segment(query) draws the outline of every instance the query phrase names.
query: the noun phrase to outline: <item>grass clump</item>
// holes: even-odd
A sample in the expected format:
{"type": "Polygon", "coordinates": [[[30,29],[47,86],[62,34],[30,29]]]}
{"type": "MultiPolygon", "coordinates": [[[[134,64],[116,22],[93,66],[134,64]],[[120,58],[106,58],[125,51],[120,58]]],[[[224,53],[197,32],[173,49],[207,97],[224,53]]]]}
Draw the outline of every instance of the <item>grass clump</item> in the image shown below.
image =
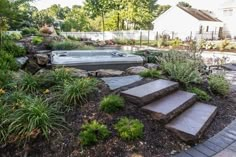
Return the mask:
{"type": "Polygon", "coordinates": [[[10,88],[12,83],[12,79],[13,79],[11,71],[5,70],[1,70],[0,68],[0,90],[2,88],[3,89],[10,88]]]}
{"type": "Polygon", "coordinates": [[[161,71],[159,71],[155,69],[149,69],[151,70],[146,70],[142,72],[139,74],[141,77],[148,78],[160,78],[161,74],[161,71]]]}
{"type": "Polygon", "coordinates": [[[5,51],[0,51],[0,69],[5,70],[10,70],[15,71],[19,69],[19,65],[18,65],[16,60],[12,54],[8,53],[5,51]]]}
{"type": "Polygon", "coordinates": [[[141,122],[137,119],[130,119],[126,117],[124,117],[119,120],[117,124],[115,124],[115,129],[116,129],[118,133],[121,138],[121,139],[126,140],[134,140],[138,138],[142,137],[143,133],[144,126],[142,122],[141,122]]]}
{"type": "Polygon", "coordinates": [[[82,130],[79,135],[80,140],[82,145],[84,146],[88,146],[94,144],[95,144],[100,141],[106,139],[109,135],[110,133],[106,126],[97,122],[96,120],[92,121],[92,122],[82,125],[82,130]]]}
{"type": "Polygon", "coordinates": [[[4,42],[2,46],[2,50],[3,50],[8,53],[12,55],[14,57],[19,57],[24,56],[26,55],[26,51],[25,48],[22,47],[17,45],[15,42],[11,41],[7,41],[5,42],[4,42]]]}
{"type": "Polygon", "coordinates": [[[58,84],[63,83],[67,80],[68,81],[72,80],[72,72],[67,68],[61,67],[63,68],[58,68],[53,71],[52,74],[54,81],[60,83],[58,84]]]}
{"type": "Polygon", "coordinates": [[[44,101],[40,98],[36,97],[35,98],[31,98],[23,100],[20,103],[20,107],[14,111],[14,112],[10,117],[11,122],[9,126],[9,133],[11,136],[11,140],[19,142],[23,141],[25,142],[32,138],[36,138],[41,133],[44,137],[48,138],[50,133],[53,131],[60,131],[57,129],[64,127],[64,118],[60,115],[62,114],[56,110],[52,105],[46,104],[48,103],[44,101]]]}
{"type": "Polygon", "coordinates": [[[124,106],[124,99],[121,97],[117,95],[110,95],[108,96],[103,98],[100,104],[100,109],[105,112],[110,113],[116,112],[118,110],[123,108],[124,106]]]}
{"type": "Polygon", "coordinates": [[[80,43],[79,42],[67,41],[64,41],[60,42],[54,42],[52,45],[52,49],[55,50],[73,50],[78,49],[80,45],[79,46],[80,43]]]}
{"type": "Polygon", "coordinates": [[[189,91],[189,92],[194,93],[196,94],[198,99],[202,101],[208,101],[212,98],[207,94],[208,93],[196,87],[192,87],[194,88],[190,88],[189,91]]]}
{"type": "Polygon", "coordinates": [[[229,92],[230,88],[230,84],[229,83],[224,77],[225,76],[219,75],[217,75],[213,74],[209,76],[209,81],[208,79],[209,86],[213,93],[218,94],[224,96],[226,96],[229,92]]]}
{"type": "Polygon", "coordinates": [[[20,79],[19,79],[17,83],[20,90],[30,93],[36,93],[40,87],[40,82],[39,84],[40,79],[36,76],[28,73],[24,73],[23,77],[20,79]]]}
{"type": "Polygon", "coordinates": [[[63,102],[68,105],[75,105],[80,104],[87,101],[87,97],[93,92],[97,89],[98,80],[93,78],[82,78],[80,79],[76,79],[72,81],[68,81],[64,82],[63,92],[61,96],[62,99],[63,97],[63,102]]]}
{"type": "Polygon", "coordinates": [[[7,106],[2,103],[0,99],[0,143],[5,143],[8,137],[8,131],[9,121],[9,117],[11,109],[7,106]]]}

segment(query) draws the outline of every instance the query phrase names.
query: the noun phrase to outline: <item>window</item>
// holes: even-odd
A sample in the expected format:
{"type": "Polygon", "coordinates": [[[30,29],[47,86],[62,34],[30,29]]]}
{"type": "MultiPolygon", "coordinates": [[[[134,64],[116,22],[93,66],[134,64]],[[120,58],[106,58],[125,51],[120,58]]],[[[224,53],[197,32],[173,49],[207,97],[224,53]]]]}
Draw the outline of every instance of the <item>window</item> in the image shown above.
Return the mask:
{"type": "Polygon", "coordinates": [[[233,14],[233,9],[226,9],[224,10],[223,11],[223,15],[226,16],[232,16],[233,14]]]}
{"type": "Polygon", "coordinates": [[[209,26],[206,27],[206,32],[210,31],[209,30],[209,26]]]}
{"type": "Polygon", "coordinates": [[[203,26],[200,26],[199,33],[200,34],[204,33],[203,32],[203,26]]]}

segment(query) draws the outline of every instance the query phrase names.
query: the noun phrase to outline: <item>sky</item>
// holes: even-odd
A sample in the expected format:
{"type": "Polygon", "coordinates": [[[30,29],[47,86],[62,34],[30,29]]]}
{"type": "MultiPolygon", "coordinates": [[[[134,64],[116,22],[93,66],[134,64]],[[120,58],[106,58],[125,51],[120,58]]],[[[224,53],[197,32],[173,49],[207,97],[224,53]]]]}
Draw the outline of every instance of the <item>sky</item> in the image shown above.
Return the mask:
{"type": "MultiPolygon", "coordinates": [[[[158,4],[165,4],[174,5],[178,3],[179,1],[183,1],[187,2],[193,6],[195,8],[201,9],[205,9],[214,11],[226,0],[158,0],[158,4]]],[[[59,4],[64,7],[65,6],[72,7],[70,6],[77,5],[82,5],[84,0],[37,0],[32,4],[35,6],[39,9],[44,9],[49,7],[54,4],[59,4]]]]}

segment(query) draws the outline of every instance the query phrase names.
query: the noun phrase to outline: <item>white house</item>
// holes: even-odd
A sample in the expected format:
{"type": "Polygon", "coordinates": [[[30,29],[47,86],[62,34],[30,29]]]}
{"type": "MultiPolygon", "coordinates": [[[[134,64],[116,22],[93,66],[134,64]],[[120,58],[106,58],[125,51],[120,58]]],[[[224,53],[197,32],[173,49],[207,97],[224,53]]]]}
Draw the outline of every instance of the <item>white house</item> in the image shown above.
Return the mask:
{"type": "Polygon", "coordinates": [[[223,31],[225,36],[231,38],[236,38],[236,0],[227,0],[226,2],[222,4],[218,11],[217,16],[224,22],[224,26],[223,31]]]}
{"type": "Polygon", "coordinates": [[[213,14],[214,13],[204,10],[200,10],[192,8],[188,8],[180,6],[176,5],[178,6],[173,6],[153,21],[154,29],[154,31],[158,31],[159,35],[163,34],[167,34],[171,37],[178,37],[183,40],[190,39],[190,38],[195,39],[203,38],[206,39],[218,39],[221,34],[224,25],[223,22],[216,18],[213,14]]]}

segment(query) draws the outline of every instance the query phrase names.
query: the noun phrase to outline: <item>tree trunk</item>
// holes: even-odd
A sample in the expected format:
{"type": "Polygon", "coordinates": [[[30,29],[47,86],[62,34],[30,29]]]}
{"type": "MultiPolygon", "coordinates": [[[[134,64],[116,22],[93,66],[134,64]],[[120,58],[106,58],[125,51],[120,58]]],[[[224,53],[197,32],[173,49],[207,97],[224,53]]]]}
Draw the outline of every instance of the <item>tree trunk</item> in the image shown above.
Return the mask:
{"type": "Polygon", "coordinates": [[[120,28],[120,15],[118,11],[117,18],[117,29],[119,32],[120,28]]]}

